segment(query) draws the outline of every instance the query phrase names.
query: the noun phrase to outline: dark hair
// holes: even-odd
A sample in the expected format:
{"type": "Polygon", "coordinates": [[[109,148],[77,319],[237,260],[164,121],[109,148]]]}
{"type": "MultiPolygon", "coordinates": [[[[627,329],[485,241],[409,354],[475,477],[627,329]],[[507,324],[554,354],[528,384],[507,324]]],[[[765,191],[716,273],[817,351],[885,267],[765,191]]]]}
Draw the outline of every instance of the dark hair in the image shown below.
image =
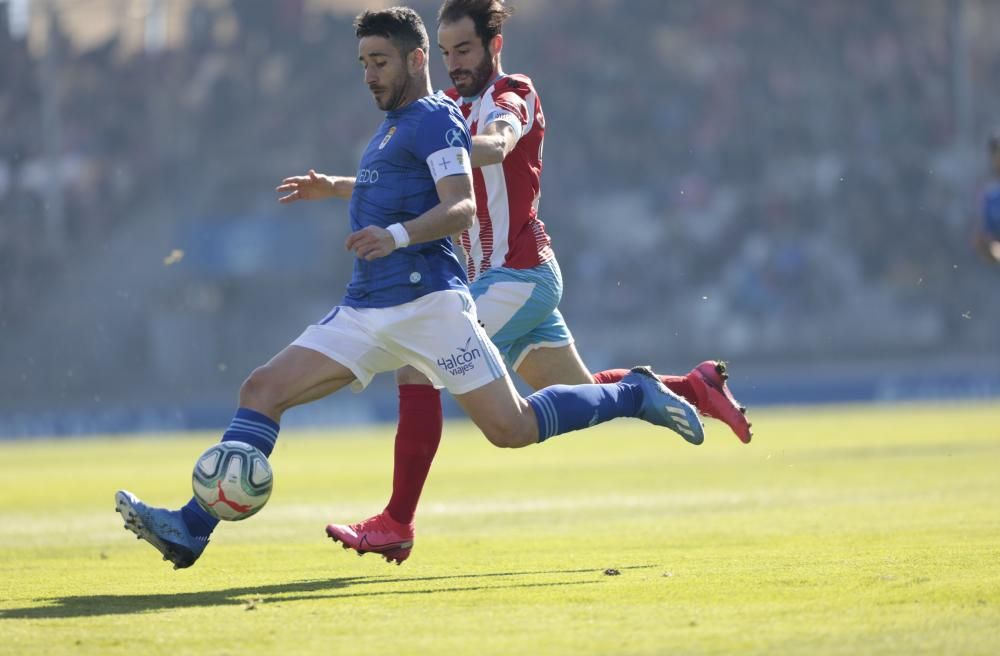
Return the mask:
{"type": "Polygon", "coordinates": [[[380,36],[391,40],[404,57],[417,48],[429,53],[429,39],[423,21],[415,11],[407,7],[393,7],[377,11],[367,10],[356,17],[354,23],[356,35],[358,39],[369,36],[380,36]]]}
{"type": "Polygon", "coordinates": [[[988,140],[988,148],[991,153],[995,153],[1000,147],[1000,129],[998,129],[992,133],[988,140]]]}
{"type": "Polygon", "coordinates": [[[438,13],[438,23],[454,23],[467,16],[474,22],[476,32],[486,48],[493,38],[501,33],[503,24],[513,13],[515,9],[505,6],[504,0],[445,0],[438,13]]]}

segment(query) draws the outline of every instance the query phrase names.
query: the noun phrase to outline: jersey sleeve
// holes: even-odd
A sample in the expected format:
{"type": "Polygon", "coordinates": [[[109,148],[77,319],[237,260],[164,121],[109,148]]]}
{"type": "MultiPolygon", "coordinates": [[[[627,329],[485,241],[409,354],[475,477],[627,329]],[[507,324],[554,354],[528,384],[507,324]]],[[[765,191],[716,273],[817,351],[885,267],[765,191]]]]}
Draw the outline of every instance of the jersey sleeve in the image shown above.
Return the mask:
{"type": "Polygon", "coordinates": [[[498,121],[503,121],[513,128],[519,141],[529,120],[528,106],[524,98],[513,90],[507,89],[498,91],[493,97],[495,107],[486,118],[485,125],[498,121]]]}
{"type": "Polygon", "coordinates": [[[467,127],[461,119],[446,110],[436,110],[429,113],[422,121],[415,140],[414,153],[417,158],[424,160],[427,164],[435,183],[444,177],[455,175],[471,175],[471,138],[467,127]]]}

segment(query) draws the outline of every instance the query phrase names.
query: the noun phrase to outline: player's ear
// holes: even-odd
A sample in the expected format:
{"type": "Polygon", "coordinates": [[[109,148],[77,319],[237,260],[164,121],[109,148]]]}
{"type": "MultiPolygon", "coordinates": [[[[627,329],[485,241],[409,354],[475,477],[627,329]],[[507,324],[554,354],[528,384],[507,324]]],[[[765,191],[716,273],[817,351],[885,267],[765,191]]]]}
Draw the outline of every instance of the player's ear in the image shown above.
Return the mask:
{"type": "Polygon", "coordinates": [[[427,55],[422,48],[414,48],[407,57],[407,61],[411,75],[417,75],[423,71],[427,64],[427,55]]]}
{"type": "Polygon", "coordinates": [[[490,40],[488,50],[491,57],[495,59],[501,53],[503,45],[503,38],[502,34],[498,34],[490,40]]]}

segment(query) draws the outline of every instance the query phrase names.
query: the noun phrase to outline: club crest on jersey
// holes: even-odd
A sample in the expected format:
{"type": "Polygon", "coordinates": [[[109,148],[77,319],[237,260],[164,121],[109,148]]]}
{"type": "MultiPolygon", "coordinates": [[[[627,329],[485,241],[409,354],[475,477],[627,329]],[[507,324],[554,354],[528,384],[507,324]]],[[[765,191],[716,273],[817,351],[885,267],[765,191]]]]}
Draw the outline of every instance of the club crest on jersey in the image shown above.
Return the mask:
{"type": "Polygon", "coordinates": [[[464,375],[474,368],[476,360],[483,356],[479,348],[474,347],[470,348],[471,337],[467,339],[464,347],[458,347],[454,353],[446,357],[437,359],[437,366],[452,375],[464,375]]]}
{"type": "Polygon", "coordinates": [[[382,150],[388,143],[396,132],[396,126],[390,127],[385,136],[378,147],[378,150],[382,150]]]}

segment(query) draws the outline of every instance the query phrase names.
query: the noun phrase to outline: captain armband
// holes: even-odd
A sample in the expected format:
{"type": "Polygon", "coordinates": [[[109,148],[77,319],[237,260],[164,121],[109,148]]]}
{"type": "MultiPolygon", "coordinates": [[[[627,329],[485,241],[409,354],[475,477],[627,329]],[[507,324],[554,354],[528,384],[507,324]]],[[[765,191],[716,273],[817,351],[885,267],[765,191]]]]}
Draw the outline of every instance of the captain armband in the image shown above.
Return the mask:
{"type": "Polygon", "coordinates": [[[428,166],[435,183],[445,177],[462,174],[471,175],[471,159],[468,151],[463,147],[449,147],[437,151],[430,155],[426,160],[428,166]]]}

